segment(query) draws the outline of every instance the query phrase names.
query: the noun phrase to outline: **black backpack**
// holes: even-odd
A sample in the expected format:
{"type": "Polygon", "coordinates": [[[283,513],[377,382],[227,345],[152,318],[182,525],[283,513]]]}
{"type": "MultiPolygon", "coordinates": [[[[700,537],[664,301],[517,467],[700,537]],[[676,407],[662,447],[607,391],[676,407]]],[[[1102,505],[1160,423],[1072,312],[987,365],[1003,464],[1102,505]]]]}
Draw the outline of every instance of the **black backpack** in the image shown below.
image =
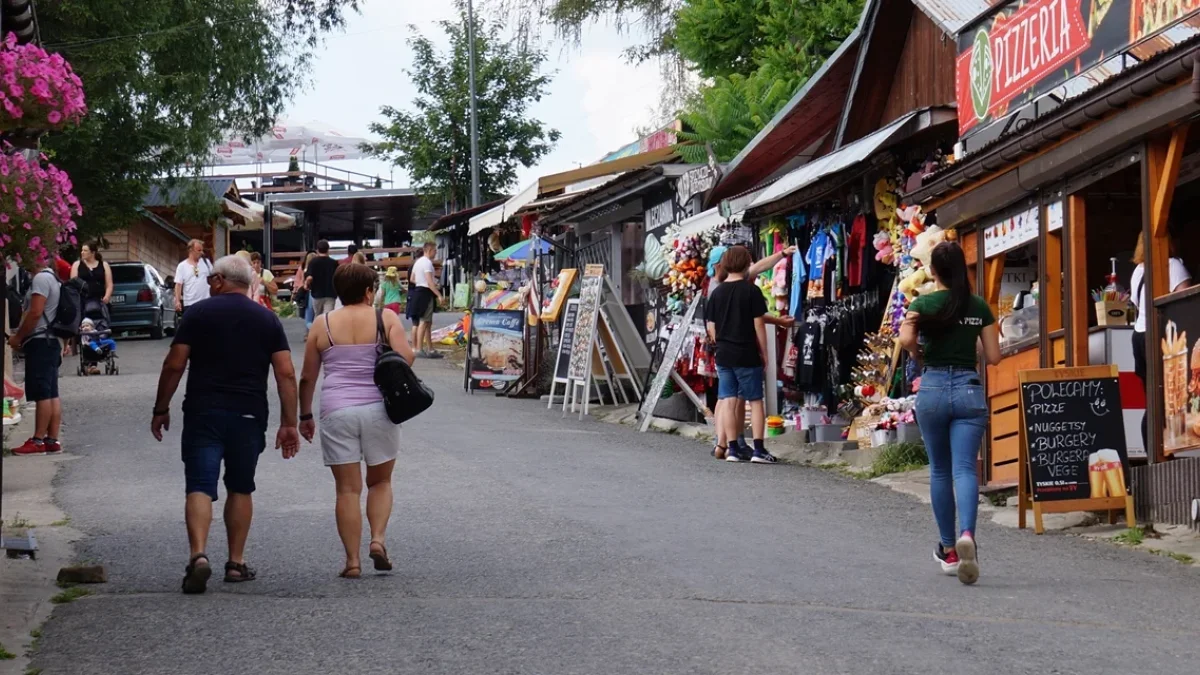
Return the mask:
{"type": "Polygon", "coordinates": [[[394,424],[400,424],[413,418],[431,407],[434,401],[434,392],[420,380],[405,359],[390,347],[384,327],[383,310],[377,309],[378,352],[374,370],[374,381],[383,396],[386,411],[389,418],[394,424]]]}
{"type": "MultiPolygon", "coordinates": [[[[60,284],[60,291],[56,314],[54,320],[50,322],[49,333],[57,337],[68,339],[79,336],[83,316],[83,298],[86,293],[86,283],[81,279],[76,277],[60,284]]],[[[57,275],[48,269],[38,273],[52,274],[57,281],[57,275]]]]}
{"type": "Polygon", "coordinates": [[[31,282],[31,276],[24,268],[18,267],[17,272],[12,281],[7,288],[7,306],[9,325],[15,332],[21,322],[24,298],[31,282]]]}

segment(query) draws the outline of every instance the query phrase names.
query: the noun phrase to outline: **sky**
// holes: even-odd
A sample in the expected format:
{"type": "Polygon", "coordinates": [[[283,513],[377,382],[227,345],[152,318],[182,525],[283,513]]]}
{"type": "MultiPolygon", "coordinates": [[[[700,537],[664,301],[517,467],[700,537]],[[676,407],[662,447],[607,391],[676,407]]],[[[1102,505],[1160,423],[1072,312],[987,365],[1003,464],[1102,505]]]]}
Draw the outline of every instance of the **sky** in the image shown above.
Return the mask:
{"type": "MultiPolygon", "coordinates": [[[[592,163],[607,153],[636,140],[635,128],[652,123],[662,84],[656,62],[635,67],[624,62],[620,53],[639,40],[640,35],[624,33],[609,25],[594,25],[586,31],[579,46],[548,45],[546,71],[556,71],[546,97],[532,108],[532,115],[563,134],[555,149],[536,166],[519,172],[515,193],[538,177],[592,163]]],[[[290,124],[321,121],[347,136],[369,137],[368,124],[382,119],[378,112],[384,104],[407,109],[416,92],[404,70],[412,64],[412,53],[407,43],[410,24],[442,45],[447,44],[435,22],[457,17],[452,0],[365,0],[361,14],[350,16],[343,32],[330,34],[324,45],[317,49],[309,85],[296,95],[286,114],[290,124]]],[[[350,160],[336,163],[339,167],[389,178],[394,168],[380,160],[350,160]]],[[[395,187],[409,187],[407,179],[399,168],[394,169],[395,187]]]]}

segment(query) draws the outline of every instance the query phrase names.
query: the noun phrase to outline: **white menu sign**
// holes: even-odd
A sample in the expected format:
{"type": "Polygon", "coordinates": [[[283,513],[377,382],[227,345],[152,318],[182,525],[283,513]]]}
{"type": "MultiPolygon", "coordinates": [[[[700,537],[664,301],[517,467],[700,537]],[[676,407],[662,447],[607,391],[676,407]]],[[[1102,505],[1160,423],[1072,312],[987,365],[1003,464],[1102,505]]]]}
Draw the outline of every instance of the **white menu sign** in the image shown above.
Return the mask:
{"type": "Polygon", "coordinates": [[[991,258],[1028,242],[1037,240],[1039,232],[1038,208],[1034,207],[1026,211],[1010,216],[991,226],[984,229],[984,252],[985,258],[991,258]]]}

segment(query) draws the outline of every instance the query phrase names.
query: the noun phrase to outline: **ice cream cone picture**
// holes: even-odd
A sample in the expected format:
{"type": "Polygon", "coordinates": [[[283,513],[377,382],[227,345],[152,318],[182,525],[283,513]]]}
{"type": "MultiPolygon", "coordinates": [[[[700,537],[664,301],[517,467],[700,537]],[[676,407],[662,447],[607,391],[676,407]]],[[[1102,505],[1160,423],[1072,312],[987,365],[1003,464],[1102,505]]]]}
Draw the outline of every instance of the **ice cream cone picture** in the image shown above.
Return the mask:
{"type": "Polygon", "coordinates": [[[1111,497],[1124,497],[1128,494],[1125,482],[1122,463],[1118,451],[1111,449],[1102,449],[1090,455],[1088,459],[1088,472],[1090,488],[1090,498],[1099,499],[1111,497]]]}

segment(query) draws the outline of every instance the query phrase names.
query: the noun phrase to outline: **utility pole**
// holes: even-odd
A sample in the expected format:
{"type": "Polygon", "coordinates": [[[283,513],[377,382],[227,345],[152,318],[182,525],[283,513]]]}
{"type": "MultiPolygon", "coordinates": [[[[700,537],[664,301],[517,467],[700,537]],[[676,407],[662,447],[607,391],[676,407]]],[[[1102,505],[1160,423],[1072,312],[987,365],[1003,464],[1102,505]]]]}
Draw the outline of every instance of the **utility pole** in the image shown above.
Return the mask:
{"type": "Polygon", "coordinates": [[[475,42],[473,8],[473,0],[467,0],[467,14],[468,24],[467,29],[469,69],[469,98],[470,120],[471,206],[476,208],[480,203],[480,195],[478,151],[477,108],[476,83],[475,42]]]}

